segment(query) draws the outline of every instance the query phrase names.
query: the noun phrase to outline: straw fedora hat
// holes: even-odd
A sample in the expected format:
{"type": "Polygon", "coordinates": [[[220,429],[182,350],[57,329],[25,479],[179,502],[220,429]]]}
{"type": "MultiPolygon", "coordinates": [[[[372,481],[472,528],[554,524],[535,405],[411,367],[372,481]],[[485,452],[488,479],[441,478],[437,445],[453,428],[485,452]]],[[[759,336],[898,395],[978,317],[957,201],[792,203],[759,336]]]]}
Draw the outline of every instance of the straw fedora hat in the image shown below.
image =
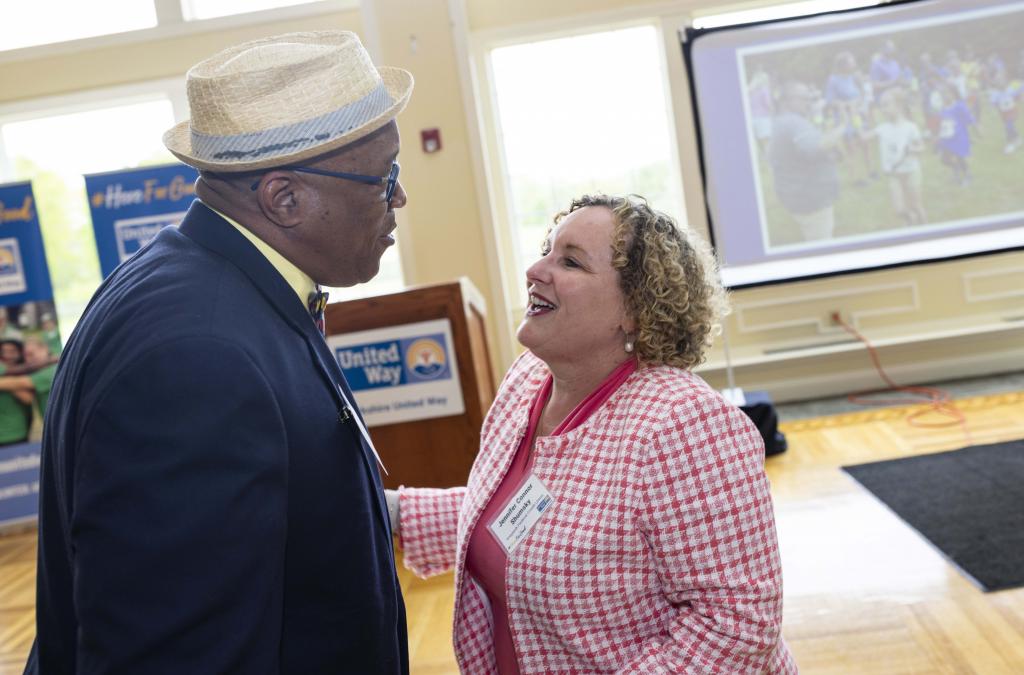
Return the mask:
{"type": "Polygon", "coordinates": [[[342,147],[385,125],[404,109],[414,84],[411,74],[404,69],[374,66],[355,33],[344,31],[321,31],[286,34],[244,43],[225,50],[195,65],[187,72],[187,90],[191,119],[174,126],[163,135],[164,145],[183,162],[196,168],[224,172],[239,172],[293,164],[342,147]]]}

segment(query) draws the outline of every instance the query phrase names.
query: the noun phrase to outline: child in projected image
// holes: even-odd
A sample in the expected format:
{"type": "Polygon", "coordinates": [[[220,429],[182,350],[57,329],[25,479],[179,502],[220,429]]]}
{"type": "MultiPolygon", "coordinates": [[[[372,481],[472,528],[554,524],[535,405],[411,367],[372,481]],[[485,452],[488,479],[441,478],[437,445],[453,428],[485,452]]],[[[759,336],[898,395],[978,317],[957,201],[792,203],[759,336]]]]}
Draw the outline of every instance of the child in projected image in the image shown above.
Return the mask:
{"type": "Polygon", "coordinates": [[[919,58],[919,84],[921,107],[925,121],[928,137],[937,139],[941,125],[943,102],[942,96],[939,90],[948,73],[945,68],[934,63],[929,52],[923,52],[919,58]]]}
{"type": "Polygon", "coordinates": [[[882,171],[889,177],[889,189],[894,209],[907,225],[923,224],[928,220],[922,200],[922,178],[921,165],[918,155],[924,148],[920,128],[906,116],[907,98],[903,90],[895,88],[886,90],[879,99],[879,108],[884,121],[862,134],[865,139],[873,137],[878,139],[879,154],[882,171]]]}
{"type": "Polygon", "coordinates": [[[956,50],[951,49],[947,53],[946,69],[947,73],[947,82],[953,87],[955,95],[958,99],[964,101],[971,113],[971,120],[969,130],[975,138],[980,138],[979,113],[980,99],[976,81],[972,83],[971,76],[972,70],[970,64],[962,59],[956,50]]]}
{"type": "Polygon", "coordinates": [[[860,158],[864,168],[863,178],[857,181],[855,185],[862,186],[869,180],[878,178],[878,174],[874,169],[869,146],[861,134],[870,125],[868,103],[865,95],[863,75],[858,71],[856,59],[850,51],[842,51],[835,56],[832,71],[827,80],[824,94],[832,125],[844,127],[844,144],[847,152],[860,158]]]}
{"type": "Polygon", "coordinates": [[[968,105],[977,123],[973,129],[976,138],[980,138],[982,134],[980,123],[982,111],[983,93],[982,80],[984,67],[982,62],[971,45],[967,44],[964,48],[964,54],[960,64],[964,78],[968,105]]]}
{"type": "Polygon", "coordinates": [[[967,161],[971,154],[971,140],[969,131],[974,119],[965,101],[957,97],[952,87],[946,84],[937,89],[942,102],[941,118],[938,136],[938,147],[943,162],[952,169],[954,182],[962,187],[970,183],[971,177],[967,161]]]}
{"type": "Polygon", "coordinates": [[[990,100],[998,111],[1003,122],[1006,139],[1004,154],[1011,154],[1021,147],[1022,140],[1016,125],[1016,120],[1018,112],[1018,101],[1024,94],[1024,84],[1019,80],[1008,81],[1006,70],[997,73],[993,81],[993,87],[989,92],[990,100]]]}

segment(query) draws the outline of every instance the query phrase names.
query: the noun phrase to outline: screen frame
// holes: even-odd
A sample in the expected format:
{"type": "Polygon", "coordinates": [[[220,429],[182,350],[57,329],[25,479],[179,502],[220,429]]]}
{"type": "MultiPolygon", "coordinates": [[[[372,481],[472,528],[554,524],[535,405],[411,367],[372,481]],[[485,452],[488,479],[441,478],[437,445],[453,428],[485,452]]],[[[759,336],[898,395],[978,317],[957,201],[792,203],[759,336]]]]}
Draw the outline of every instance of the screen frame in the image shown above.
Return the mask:
{"type": "MultiPolygon", "coordinates": [[[[710,203],[700,106],[698,101],[693,54],[694,43],[703,37],[724,31],[744,30],[761,26],[810,20],[820,17],[863,14],[899,6],[935,4],[941,0],[886,0],[874,5],[811,13],[802,15],[700,28],[687,25],[680,29],[679,33],[692,115],[701,183],[701,192],[705,213],[709,240],[721,267],[725,266],[716,241],[716,227],[710,203]]],[[[764,280],[730,284],[722,283],[729,290],[737,290],[764,287],[896,269],[905,267],[927,265],[1001,254],[1024,251],[1024,245],[1011,245],[1006,247],[946,255],[861,267],[854,267],[828,272],[816,272],[764,280]]]]}

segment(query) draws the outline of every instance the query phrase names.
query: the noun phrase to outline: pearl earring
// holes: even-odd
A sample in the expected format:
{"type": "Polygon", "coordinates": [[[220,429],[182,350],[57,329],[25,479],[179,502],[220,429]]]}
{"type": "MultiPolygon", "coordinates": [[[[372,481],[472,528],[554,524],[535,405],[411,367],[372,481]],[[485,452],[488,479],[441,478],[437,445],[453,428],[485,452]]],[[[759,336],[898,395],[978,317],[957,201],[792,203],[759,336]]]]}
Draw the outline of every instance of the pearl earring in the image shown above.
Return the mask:
{"type": "Polygon", "coordinates": [[[624,349],[626,353],[632,353],[634,350],[634,343],[633,339],[628,334],[624,345],[624,349]]]}

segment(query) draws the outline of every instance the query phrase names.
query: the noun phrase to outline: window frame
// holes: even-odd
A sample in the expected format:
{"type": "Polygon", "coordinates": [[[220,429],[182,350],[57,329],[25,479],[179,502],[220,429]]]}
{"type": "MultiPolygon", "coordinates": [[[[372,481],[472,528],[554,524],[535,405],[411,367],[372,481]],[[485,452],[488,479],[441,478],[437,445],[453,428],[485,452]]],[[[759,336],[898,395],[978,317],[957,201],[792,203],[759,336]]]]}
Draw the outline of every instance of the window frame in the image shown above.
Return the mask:
{"type": "MultiPolygon", "coordinates": [[[[86,112],[165,99],[170,101],[176,121],[187,118],[188,107],[184,78],[161,78],[149,81],[94,89],[86,91],[42,97],[0,104],[0,129],[8,124],[55,116],[86,112]]],[[[14,181],[13,169],[3,143],[3,134],[0,132],[0,184],[14,181]]]]}
{"type": "Polygon", "coordinates": [[[88,52],[100,49],[204,33],[220,31],[254,25],[307,18],[360,9],[361,0],[313,0],[299,5],[246,12],[227,16],[196,20],[185,20],[179,0],[149,0],[156,8],[157,26],[147,28],[0,51],[0,64],[19,61],[28,61],[52,56],[88,52]]]}
{"type": "Polygon", "coordinates": [[[483,224],[487,233],[493,286],[501,292],[497,309],[499,330],[498,347],[502,362],[509,363],[522,349],[513,337],[526,309],[520,290],[524,283],[519,270],[511,186],[501,136],[496,86],[490,55],[495,49],[541,41],[574,37],[644,26],[652,27],[662,45],[658,51],[667,112],[670,170],[674,179],[680,182],[681,206],[684,217],[690,218],[692,198],[700,185],[686,190],[687,173],[681,169],[680,156],[683,149],[679,141],[681,125],[692,124],[689,108],[683,111],[677,109],[680,100],[689,100],[688,80],[679,78],[669,59],[677,58],[681,69],[682,59],[677,32],[683,18],[677,10],[653,14],[648,10],[632,10],[594,14],[589,21],[577,17],[495,30],[470,32],[466,48],[470,82],[476,107],[471,113],[476,122],[481,152],[479,179],[484,215],[483,224]]]}

